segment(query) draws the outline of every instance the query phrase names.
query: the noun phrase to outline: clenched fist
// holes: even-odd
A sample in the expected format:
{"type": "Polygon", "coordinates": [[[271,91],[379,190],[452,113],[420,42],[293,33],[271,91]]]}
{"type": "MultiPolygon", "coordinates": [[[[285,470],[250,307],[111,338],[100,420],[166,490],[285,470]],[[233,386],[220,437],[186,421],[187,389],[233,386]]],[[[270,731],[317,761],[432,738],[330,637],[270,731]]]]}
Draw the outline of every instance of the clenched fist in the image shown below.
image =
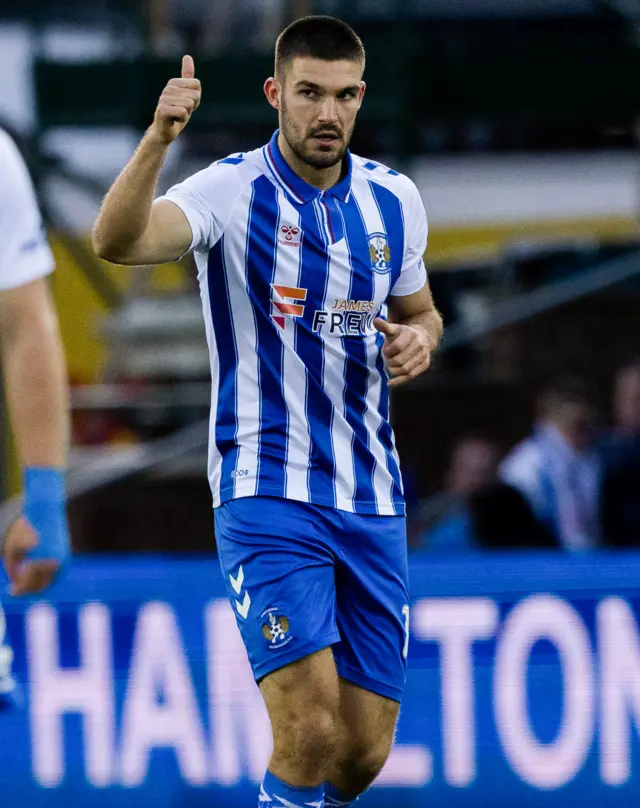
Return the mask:
{"type": "Polygon", "coordinates": [[[199,106],[201,97],[201,85],[199,80],[195,78],[195,68],[193,58],[188,55],[184,55],[182,62],[181,78],[174,78],[169,81],[160,97],[154,117],[153,129],[156,136],[164,143],[169,144],[175,140],[188,123],[193,113],[199,106]]]}
{"type": "Polygon", "coordinates": [[[382,353],[389,378],[388,387],[392,388],[405,383],[414,379],[428,368],[431,360],[431,349],[426,330],[422,327],[389,322],[379,317],[374,320],[373,326],[385,336],[385,340],[382,353]]]}
{"type": "Polygon", "coordinates": [[[49,586],[55,578],[61,567],[61,561],[54,559],[29,559],[29,552],[35,549],[39,542],[38,535],[32,526],[24,516],[21,516],[11,524],[6,536],[3,549],[5,569],[10,580],[10,595],[19,596],[39,593],[49,586]]]}

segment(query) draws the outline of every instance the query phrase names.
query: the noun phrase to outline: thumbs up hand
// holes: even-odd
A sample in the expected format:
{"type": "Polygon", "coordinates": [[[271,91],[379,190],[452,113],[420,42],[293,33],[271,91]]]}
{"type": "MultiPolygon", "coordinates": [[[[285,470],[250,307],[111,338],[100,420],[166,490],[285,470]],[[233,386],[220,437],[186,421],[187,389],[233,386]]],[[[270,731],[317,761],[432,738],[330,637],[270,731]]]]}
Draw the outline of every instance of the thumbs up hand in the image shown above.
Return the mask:
{"type": "Polygon", "coordinates": [[[182,62],[181,78],[174,78],[169,81],[160,97],[154,117],[153,127],[155,134],[163,143],[168,144],[175,140],[188,123],[194,111],[198,108],[201,98],[201,85],[199,80],[195,78],[195,66],[192,56],[184,55],[182,62]]]}
{"type": "Polygon", "coordinates": [[[431,350],[426,331],[421,327],[389,322],[381,318],[376,318],[373,323],[374,327],[386,337],[382,352],[387,373],[390,378],[388,384],[390,388],[401,385],[415,378],[428,368],[431,360],[431,350]]]}

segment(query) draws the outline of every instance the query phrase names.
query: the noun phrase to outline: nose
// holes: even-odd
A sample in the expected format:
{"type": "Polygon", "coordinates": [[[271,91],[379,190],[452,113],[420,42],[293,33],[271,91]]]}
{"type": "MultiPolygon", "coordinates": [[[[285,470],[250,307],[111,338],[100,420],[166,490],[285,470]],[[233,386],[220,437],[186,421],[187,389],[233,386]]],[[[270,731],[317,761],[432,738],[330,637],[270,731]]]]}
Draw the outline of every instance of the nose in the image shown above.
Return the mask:
{"type": "Polygon", "coordinates": [[[325,123],[332,123],[337,122],[338,118],[337,113],[337,106],[336,99],[331,97],[327,97],[322,104],[319,115],[319,121],[325,123]]]}

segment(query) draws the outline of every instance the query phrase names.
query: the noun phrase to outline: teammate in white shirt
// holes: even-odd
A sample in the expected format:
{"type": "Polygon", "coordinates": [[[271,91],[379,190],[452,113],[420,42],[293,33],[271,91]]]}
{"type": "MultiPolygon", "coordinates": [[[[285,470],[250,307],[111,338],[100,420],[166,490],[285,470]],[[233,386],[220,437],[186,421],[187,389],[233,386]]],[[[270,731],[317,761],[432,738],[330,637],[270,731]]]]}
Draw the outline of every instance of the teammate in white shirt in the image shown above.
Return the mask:
{"type": "MultiPolygon", "coordinates": [[[[24,501],[22,513],[11,525],[3,542],[0,538],[5,569],[10,578],[12,595],[39,593],[52,582],[69,553],[63,479],[68,440],[68,389],[64,357],[57,320],[46,277],[54,270],[53,258],[47,243],[28,172],[14,143],[4,131],[0,131],[0,351],[7,403],[23,475],[24,501]]],[[[13,685],[10,675],[10,651],[0,648],[0,701],[13,685]]],[[[0,613],[0,647],[3,642],[5,623],[0,613]]]]}
{"type": "Polygon", "coordinates": [[[263,148],[223,159],[153,201],[157,180],[167,151],[200,103],[201,90],[191,57],[183,57],[182,78],[170,80],[159,101],[154,120],[137,151],[108,194],[94,229],[94,246],[100,255],[119,264],[147,264],[176,259],[190,251],[195,253],[211,357],[212,393],[209,475],[214,501],[217,544],[232,606],[271,719],[275,748],[260,792],[260,806],[348,806],[370,784],[388,758],[405,678],[409,621],[405,519],[400,473],[388,411],[388,387],[410,380],[426,369],[441,335],[441,319],[433,304],[422,259],[427,239],[426,213],[411,180],[377,163],[350,155],[348,146],[363,96],[364,48],[355,33],[339,19],[312,16],[293,23],[277,39],[275,76],[264,83],[267,100],[279,113],[280,128],[263,148]]]}

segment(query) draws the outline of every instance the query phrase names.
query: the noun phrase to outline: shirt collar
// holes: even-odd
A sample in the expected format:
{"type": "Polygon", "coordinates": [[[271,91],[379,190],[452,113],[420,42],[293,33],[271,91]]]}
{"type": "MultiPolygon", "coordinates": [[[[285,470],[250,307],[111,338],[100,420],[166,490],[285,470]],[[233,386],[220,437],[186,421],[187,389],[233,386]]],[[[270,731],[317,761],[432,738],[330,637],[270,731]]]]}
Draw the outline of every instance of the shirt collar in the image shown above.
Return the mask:
{"type": "MultiPolygon", "coordinates": [[[[276,130],[270,141],[264,148],[265,159],[278,184],[299,204],[304,204],[320,196],[324,192],[308,183],[296,174],[283,157],[277,143],[280,130],[276,130]]],[[[348,148],[344,158],[347,170],[344,177],[334,186],[326,191],[342,201],[347,202],[350,195],[352,174],[352,159],[348,148]]]]}

